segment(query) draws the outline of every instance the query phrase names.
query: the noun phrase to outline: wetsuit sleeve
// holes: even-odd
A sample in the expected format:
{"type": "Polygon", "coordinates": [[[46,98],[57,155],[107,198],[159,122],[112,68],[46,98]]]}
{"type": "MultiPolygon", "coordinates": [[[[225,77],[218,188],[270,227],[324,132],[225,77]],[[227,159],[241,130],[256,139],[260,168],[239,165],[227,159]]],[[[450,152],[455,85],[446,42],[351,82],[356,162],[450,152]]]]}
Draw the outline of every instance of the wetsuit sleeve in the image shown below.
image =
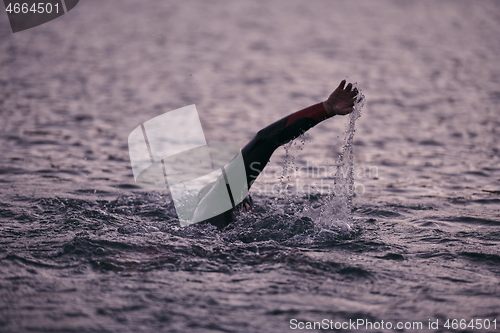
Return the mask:
{"type": "Polygon", "coordinates": [[[286,126],[287,126],[298,120],[302,118],[311,118],[318,123],[328,118],[323,102],[316,104],[302,110],[296,112],[288,116],[287,119],[286,126]]]}

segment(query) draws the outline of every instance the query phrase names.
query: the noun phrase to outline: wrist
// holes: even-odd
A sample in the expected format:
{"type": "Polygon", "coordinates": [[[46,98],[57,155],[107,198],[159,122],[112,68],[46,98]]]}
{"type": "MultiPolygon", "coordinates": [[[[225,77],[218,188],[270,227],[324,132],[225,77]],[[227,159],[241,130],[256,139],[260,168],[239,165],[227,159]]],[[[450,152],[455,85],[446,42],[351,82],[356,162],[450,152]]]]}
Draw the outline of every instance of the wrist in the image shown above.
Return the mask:
{"type": "Polygon", "coordinates": [[[336,113],[333,109],[333,107],[328,103],[328,99],[327,101],[323,101],[323,106],[328,117],[332,117],[336,115],[336,113]]]}

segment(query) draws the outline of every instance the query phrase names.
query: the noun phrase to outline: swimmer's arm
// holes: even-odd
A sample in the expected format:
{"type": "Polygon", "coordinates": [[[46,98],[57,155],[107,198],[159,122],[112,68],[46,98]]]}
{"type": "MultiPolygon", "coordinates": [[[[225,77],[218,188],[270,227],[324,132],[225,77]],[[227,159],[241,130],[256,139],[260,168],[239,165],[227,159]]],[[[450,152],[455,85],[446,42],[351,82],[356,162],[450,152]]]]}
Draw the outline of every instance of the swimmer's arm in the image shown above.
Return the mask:
{"type": "Polygon", "coordinates": [[[355,101],[359,92],[350,82],[346,87],[345,85],[347,81],[343,80],[336,89],[329,97],[326,101],[318,103],[302,110],[295,112],[275,123],[276,124],[282,122],[287,126],[294,123],[299,119],[306,118],[310,118],[315,121],[314,125],[328,118],[338,115],[346,115],[352,112],[355,101]]]}

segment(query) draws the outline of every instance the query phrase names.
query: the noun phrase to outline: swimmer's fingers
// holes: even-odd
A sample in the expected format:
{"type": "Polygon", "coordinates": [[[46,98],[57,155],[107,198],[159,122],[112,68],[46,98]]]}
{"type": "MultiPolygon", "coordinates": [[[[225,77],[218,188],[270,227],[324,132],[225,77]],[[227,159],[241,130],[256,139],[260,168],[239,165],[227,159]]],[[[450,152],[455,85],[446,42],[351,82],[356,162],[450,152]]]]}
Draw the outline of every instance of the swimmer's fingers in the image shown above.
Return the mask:
{"type": "Polygon", "coordinates": [[[346,80],[342,80],[339,85],[335,90],[324,103],[327,114],[331,116],[334,115],[345,115],[351,113],[353,109],[357,96],[359,92],[355,86],[351,83],[346,84],[346,80]]]}
{"type": "Polygon", "coordinates": [[[350,95],[354,97],[358,95],[359,93],[359,91],[357,87],[356,88],[356,83],[355,83],[352,88],[350,95]]]}
{"type": "Polygon", "coordinates": [[[345,87],[346,80],[342,80],[336,90],[344,90],[344,85],[345,87]]]}
{"type": "Polygon", "coordinates": [[[347,92],[349,97],[353,98],[357,96],[359,92],[357,88],[351,83],[349,83],[344,91],[347,92]]]}
{"type": "Polygon", "coordinates": [[[339,85],[336,89],[336,91],[340,91],[346,93],[348,93],[349,96],[355,96],[358,94],[358,90],[352,83],[348,83],[347,86],[345,86],[346,82],[346,80],[342,80],[339,85]]]}

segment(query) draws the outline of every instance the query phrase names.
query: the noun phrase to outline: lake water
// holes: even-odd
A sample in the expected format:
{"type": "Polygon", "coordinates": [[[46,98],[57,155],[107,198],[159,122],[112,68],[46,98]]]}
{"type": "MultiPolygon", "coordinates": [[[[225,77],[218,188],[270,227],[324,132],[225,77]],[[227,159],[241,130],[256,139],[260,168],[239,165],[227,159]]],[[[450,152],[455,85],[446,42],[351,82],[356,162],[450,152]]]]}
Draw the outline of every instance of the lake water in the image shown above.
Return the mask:
{"type": "Polygon", "coordinates": [[[0,332],[294,332],[309,322],[342,323],[359,320],[372,322],[372,326],[344,327],[344,332],[371,331],[452,331],[444,326],[447,319],[488,320],[490,327],[457,327],[460,332],[494,331],[493,319],[500,331],[500,83],[500,3],[496,1],[187,1],[82,1],[70,13],[43,25],[13,35],[6,14],[0,14],[0,332]],[[196,225],[180,229],[168,191],[141,189],[134,183],[126,139],[133,129],[156,115],[196,103],[207,141],[230,141],[242,147],[259,129],[288,114],[321,101],[345,78],[359,86],[366,98],[352,144],[353,169],[338,169],[349,117],[336,117],[320,124],[276,154],[252,191],[256,211],[244,214],[224,231],[196,225]],[[342,192],[333,198],[324,193],[340,174],[347,177],[354,172],[355,195],[351,202],[342,192]]]}

